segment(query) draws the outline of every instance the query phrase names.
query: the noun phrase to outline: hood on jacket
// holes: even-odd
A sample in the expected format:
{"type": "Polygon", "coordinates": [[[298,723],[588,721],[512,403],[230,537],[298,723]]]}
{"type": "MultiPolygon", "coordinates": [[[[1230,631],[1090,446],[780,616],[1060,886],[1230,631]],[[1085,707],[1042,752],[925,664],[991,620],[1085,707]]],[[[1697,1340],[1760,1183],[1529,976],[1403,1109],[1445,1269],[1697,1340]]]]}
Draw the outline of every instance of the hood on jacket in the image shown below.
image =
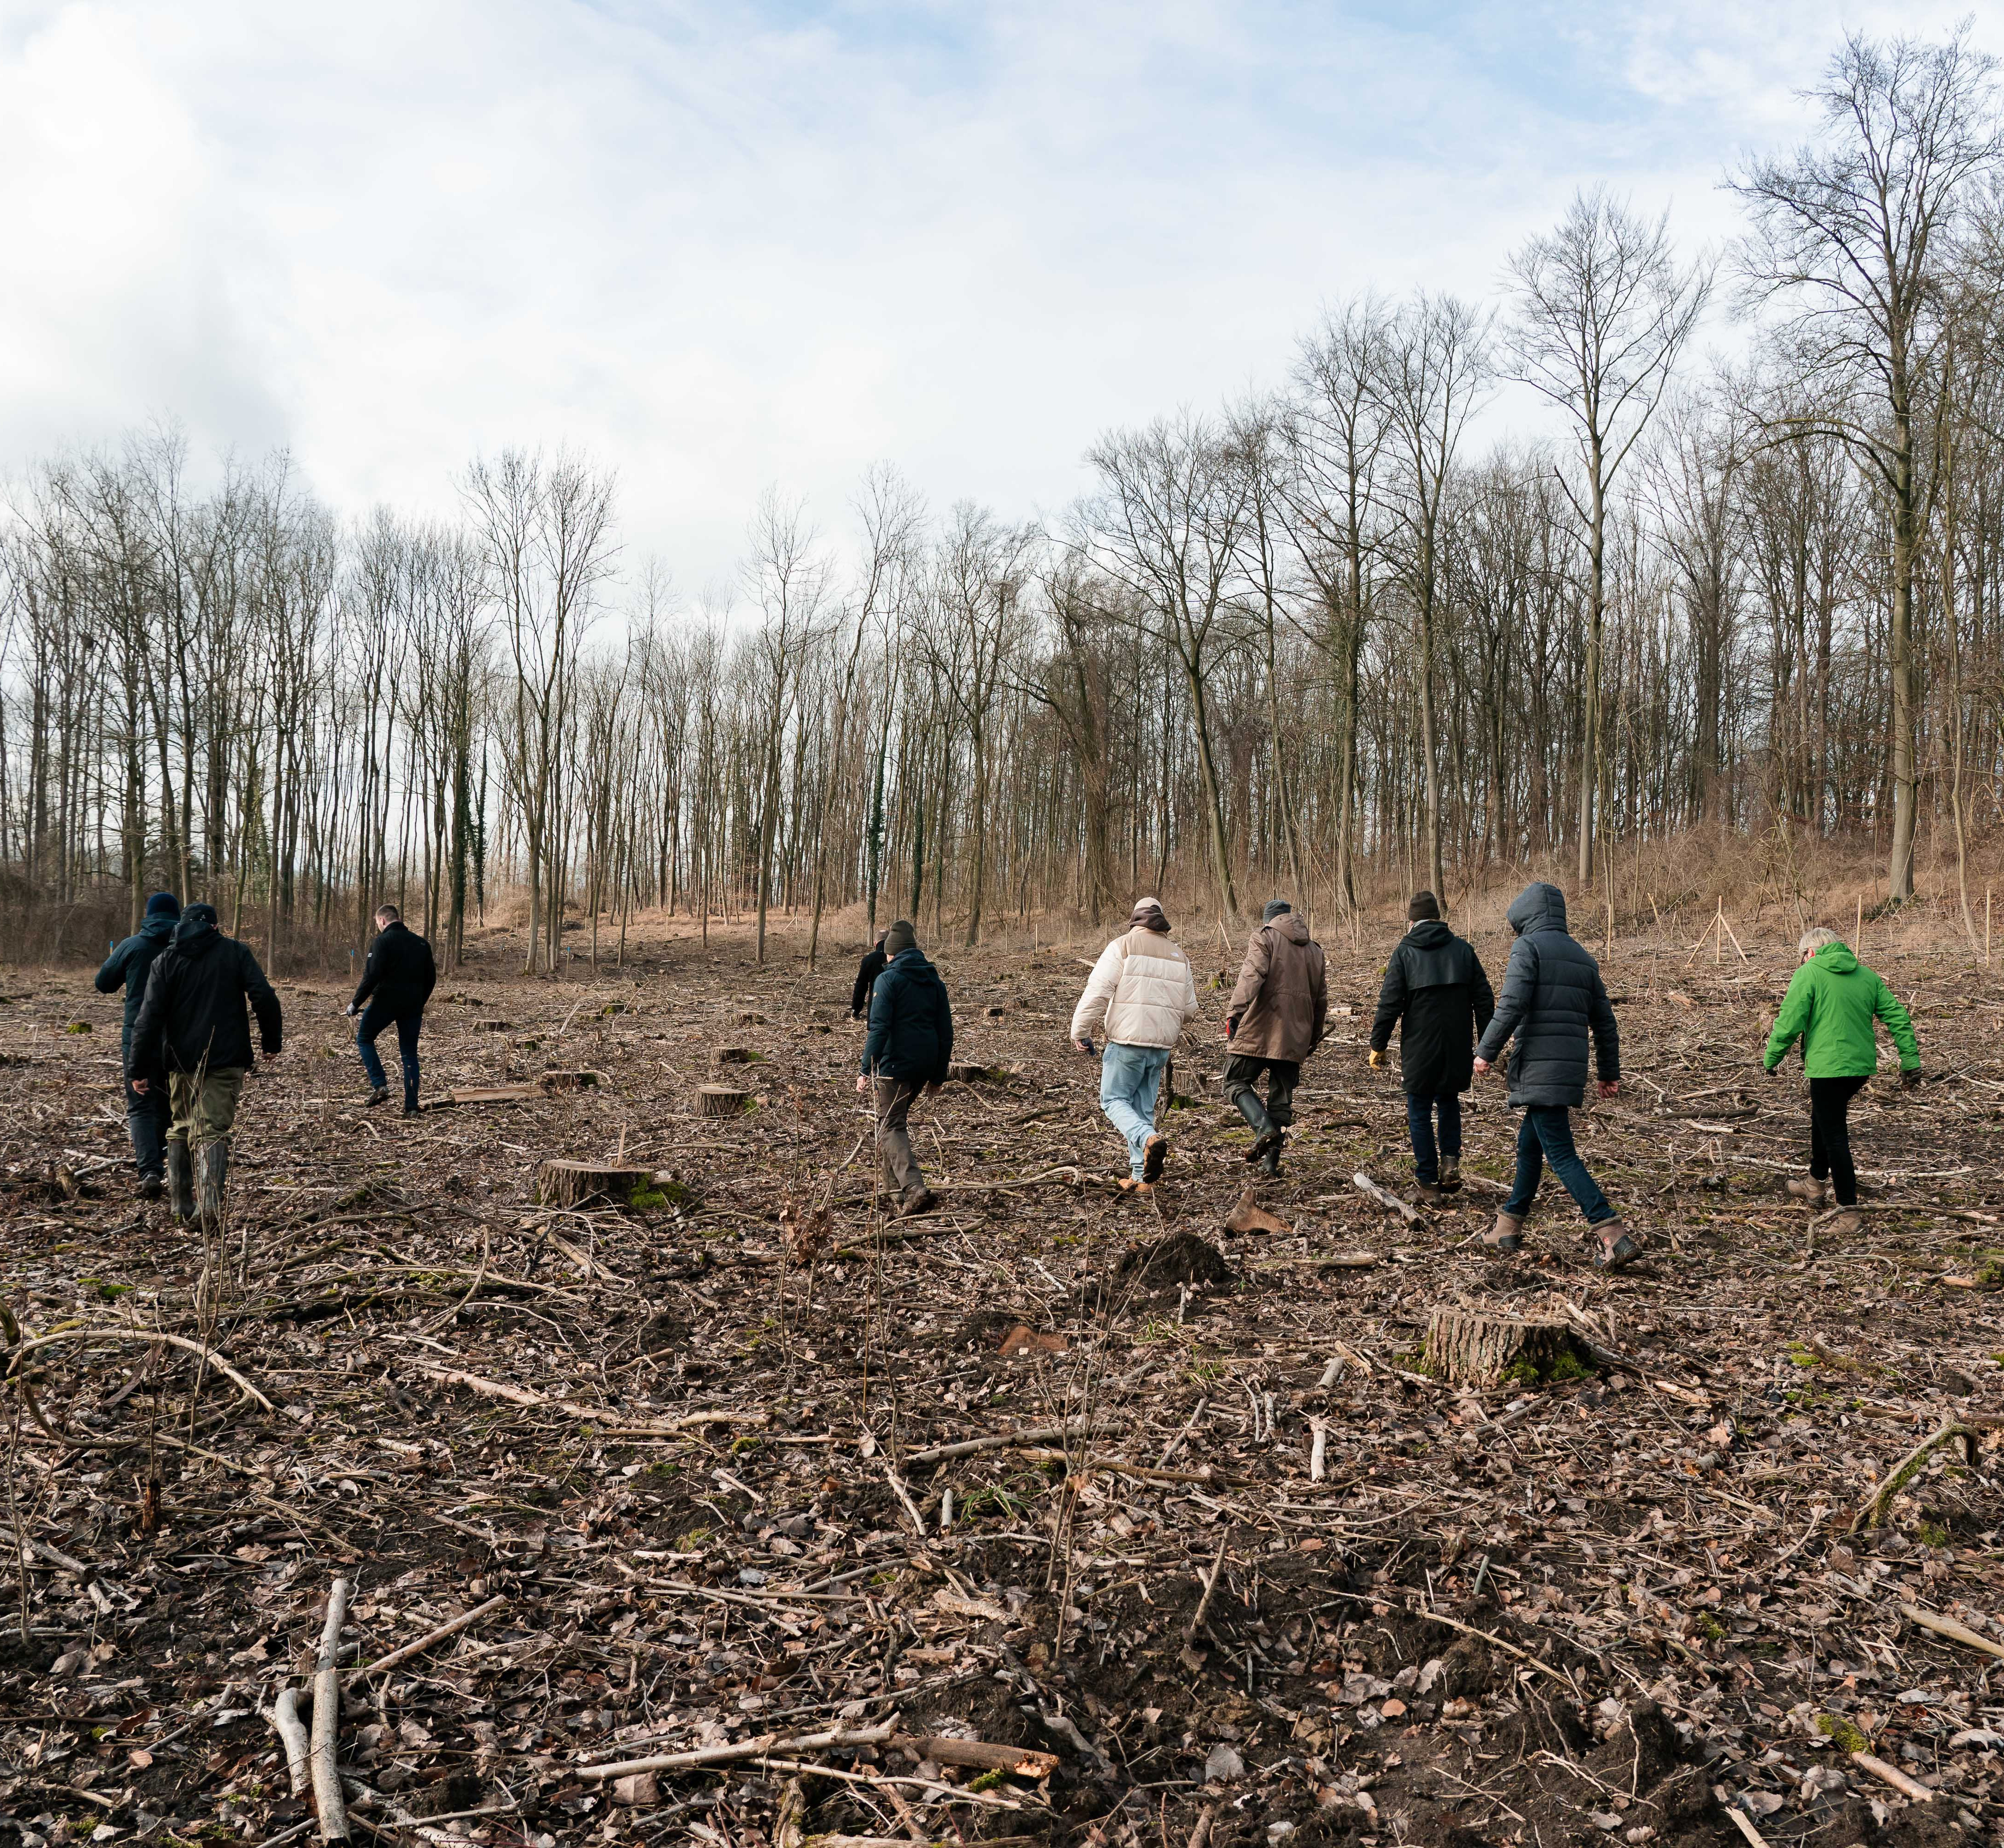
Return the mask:
{"type": "Polygon", "coordinates": [[[180,920],[178,917],[153,913],[145,917],[137,935],[155,942],[166,942],[173,938],[180,920]]]}
{"type": "Polygon", "coordinates": [[[1506,920],[1518,935],[1544,929],[1564,932],[1567,928],[1566,904],[1562,890],[1549,882],[1535,882],[1528,885],[1510,905],[1506,913],[1506,920]]]}
{"type": "Polygon", "coordinates": [[[1812,959],[1838,974],[1848,974],[1855,972],[1860,966],[1857,958],[1847,945],[1839,942],[1824,945],[1817,950],[1812,959]]]}
{"type": "Polygon", "coordinates": [[[199,956],[208,952],[221,938],[215,907],[206,903],[197,903],[187,907],[173,932],[173,946],[184,956],[199,956]]]}
{"type": "Polygon", "coordinates": [[[1445,922],[1437,918],[1416,922],[1407,933],[1407,938],[1417,949],[1430,950],[1443,948],[1454,942],[1454,932],[1445,922]]]}
{"type": "Polygon", "coordinates": [[[908,980],[938,982],[937,971],[920,949],[915,946],[887,959],[887,971],[893,967],[908,980]]]}
{"type": "Polygon", "coordinates": [[[1290,911],[1278,915],[1269,920],[1263,928],[1273,930],[1295,944],[1305,944],[1309,941],[1309,933],[1306,924],[1299,917],[1290,911]]]}

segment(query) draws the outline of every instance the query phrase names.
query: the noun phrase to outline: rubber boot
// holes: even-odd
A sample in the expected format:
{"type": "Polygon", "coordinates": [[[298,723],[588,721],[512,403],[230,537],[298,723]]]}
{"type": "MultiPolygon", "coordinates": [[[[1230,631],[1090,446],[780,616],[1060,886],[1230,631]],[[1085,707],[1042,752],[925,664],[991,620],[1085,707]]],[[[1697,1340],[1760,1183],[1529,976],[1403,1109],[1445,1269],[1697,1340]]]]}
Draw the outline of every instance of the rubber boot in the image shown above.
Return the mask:
{"type": "Polygon", "coordinates": [[[195,1165],[195,1187],[198,1214],[205,1229],[212,1232],[220,1228],[229,1157],[229,1144],[222,1140],[206,1144],[201,1150],[195,1165]]]}
{"type": "Polygon", "coordinates": [[[1276,1177],[1280,1174],[1281,1152],[1284,1144],[1284,1130],[1276,1125],[1272,1131],[1271,1145],[1267,1148],[1257,1165],[1257,1171],[1266,1176],[1276,1177]]]}
{"type": "Polygon", "coordinates": [[[188,1147],[184,1141],[170,1141],[166,1148],[166,1173],[170,1217],[175,1223],[183,1223],[194,1217],[195,1204],[188,1147]]]}
{"type": "Polygon", "coordinates": [[[1263,1159],[1272,1154],[1277,1163],[1277,1150],[1283,1136],[1281,1129],[1273,1123],[1259,1097],[1249,1089],[1239,1093],[1235,1100],[1236,1108],[1255,1134],[1255,1140],[1244,1158],[1248,1162],[1261,1162],[1263,1172],[1277,1172],[1277,1168],[1264,1168],[1263,1159]]]}

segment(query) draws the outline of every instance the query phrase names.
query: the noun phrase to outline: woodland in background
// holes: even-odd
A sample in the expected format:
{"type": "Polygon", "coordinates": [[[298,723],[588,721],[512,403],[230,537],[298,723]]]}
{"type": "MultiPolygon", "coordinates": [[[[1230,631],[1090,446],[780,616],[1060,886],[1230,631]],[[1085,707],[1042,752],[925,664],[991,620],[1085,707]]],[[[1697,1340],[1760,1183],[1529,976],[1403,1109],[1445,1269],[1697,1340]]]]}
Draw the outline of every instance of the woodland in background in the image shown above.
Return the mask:
{"type": "Polygon", "coordinates": [[[457,962],[470,923],[503,897],[527,924],[525,967],[619,957],[636,913],[755,919],[760,956],[773,911],[805,917],[811,957],[834,911],[910,916],[970,945],[1001,924],[1120,913],[1137,890],[1165,891],[1224,924],[1281,889],[1326,920],[1395,885],[1463,895],[1528,864],[1561,866],[1579,898],[1630,913],[1680,896],[1641,871],[1680,863],[1715,884],[1760,866],[1799,900],[1810,856],[1869,847],[1890,904],[1908,901],[1924,856],[1975,942],[2004,799],[2004,149],[1992,64],[1959,37],[1943,44],[1846,40],[1817,91],[1823,122],[1810,143],[1735,170],[1745,233],[1725,253],[1681,254],[1666,226],[1596,190],[1515,254],[1495,300],[1360,296],[1330,307],[1269,394],[1105,435],[1091,451],[1095,489],[1057,521],[1018,527],[972,503],[930,509],[888,467],[867,476],[839,545],[776,492],[753,517],[739,592],[682,607],[664,566],[623,560],[612,477],[576,455],[505,452],[467,468],[455,523],[337,517],[282,454],[200,483],[171,430],[50,461],[17,486],[0,530],[0,910],[9,957],[80,955],[135,923],[150,886],[209,899],[281,969],[359,945],[387,894],[457,962]],[[1560,434],[1536,444],[1470,422],[1512,380],[1550,401],[1560,434]],[[1751,336],[1729,364],[1698,356],[1707,318],[1733,310],[1751,336]]]}

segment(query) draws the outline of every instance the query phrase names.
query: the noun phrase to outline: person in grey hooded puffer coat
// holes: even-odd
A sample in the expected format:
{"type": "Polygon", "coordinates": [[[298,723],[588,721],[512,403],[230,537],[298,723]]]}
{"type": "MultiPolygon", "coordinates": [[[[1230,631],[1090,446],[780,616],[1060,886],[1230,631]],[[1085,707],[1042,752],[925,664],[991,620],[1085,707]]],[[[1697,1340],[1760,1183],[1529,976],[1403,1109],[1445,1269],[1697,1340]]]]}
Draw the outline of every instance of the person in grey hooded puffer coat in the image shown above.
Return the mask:
{"type": "Polygon", "coordinates": [[[1618,1028],[1596,962],[1567,931],[1564,895],[1551,884],[1534,882],[1510,905],[1505,917],[1516,935],[1494,1015],[1477,1048],[1474,1071],[1485,1074],[1514,1035],[1517,1047],[1508,1068],[1508,1103],[1525,1113],[1518,1136],[1515,1186],[1484,1242],[1505,1253],[1519,1248],[1522,1225],[1547,1160],[1600,1240],[1598,1266],[1613,1269],[1639,1256],[1639,1249],[1576,1152],[1569,1111],[1584,1102],[1592,1041],[1602,1097],[1617,1095],[1620,1076],[1618,1028]]]}

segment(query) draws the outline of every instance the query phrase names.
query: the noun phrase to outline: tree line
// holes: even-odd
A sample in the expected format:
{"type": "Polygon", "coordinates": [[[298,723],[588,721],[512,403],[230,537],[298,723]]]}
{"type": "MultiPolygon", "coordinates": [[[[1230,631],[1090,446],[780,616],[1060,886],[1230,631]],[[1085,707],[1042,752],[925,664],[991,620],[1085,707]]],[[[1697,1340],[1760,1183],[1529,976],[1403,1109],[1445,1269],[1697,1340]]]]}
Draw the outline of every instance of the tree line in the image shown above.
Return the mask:
{"type": "Polygon", "coordinates": [[[451,521],[337,517],[282,454],[194,480],[186,442],[170,429],[47,461],[15,486],[0,531],[0,869],[11,954],[53,954],[138,914],[153,884],[212,899],[279,965],[357,943],[389,895],[457,962],[470,923],[506,894],[526,920],[525,968],[619,955],[639,912],[752,920],[761,959],[774,910],[804,918],[812,956],[835,910],[913,916],[963,940],[1051,910],[1105,917],[1139,889],[1176,889],[1225,925],[1274,885],[1339,916],[1393,879],[1453,895],[1494,870],[1549,855],[1612,905],[1622,850],[1704,829],[1718,843],[1869,840],[1894,903],[1911,897],[1922,824],[1950,848],[1967,927],[1971,862],[1996,836],[2004,781],[2004,148],[1993,65],[1961,35],[1942,43],[1848,38],[1820,85],[1812,139],[1734,170],[1744,230],[1724,251],[1681,254],[1665,219],[1588,189],[1484,297],[1361,295],[1329,306],[1268,391],[1107,433],[1091,448],[1091,489],[1055,520],[1019,525],[972,503],[932,509],[888,466],[870,471],[834,537],[776,491],[755,510],[736,591],[685,607],[662,566],[625,559],[614,478],[579,455],[508,451],[468,466],[451,521]],[[1498,427],[1503,393],[1549,408],[1536,439],[1498,427]],[[1702,330],[1729,314],[1743,333],[1730,360],[1701,353],[1702,330]]]}

